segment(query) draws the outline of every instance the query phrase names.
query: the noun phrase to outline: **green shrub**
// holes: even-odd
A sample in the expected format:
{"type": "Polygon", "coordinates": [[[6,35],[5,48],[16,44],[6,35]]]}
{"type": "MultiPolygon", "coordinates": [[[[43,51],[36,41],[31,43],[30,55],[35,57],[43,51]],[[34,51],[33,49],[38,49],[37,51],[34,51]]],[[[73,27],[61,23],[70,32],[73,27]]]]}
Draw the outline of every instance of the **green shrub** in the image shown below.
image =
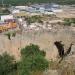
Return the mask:
{"type": "Polygon", "coordinates": [[[9,32],[5,34],[8,38],[10,41],[11,39],[11,33],[9,32]]]}
{"type": "Polygon", "coordinates": [[[69,26],[71,26],[72,23],[75,24],[75,18],[65,18],[64,21],[64,25],[69,26]]]}
{"type": "Polygon", "coordinates": [[[12,37],[15,37],[16,36],[16,32],[14,32],[16,31],[12,32],[12,37]]]}
{"type": "Polygon", "coordinates": [[[14,58],[6,53],[2,53],[4,54],[0,55],[0,75],[7,75],[14,70],[14,65],[13,61],[14,63],[14,58]]]}
{"type": "Polygon", "coordinates": [[[27,18],[26,19],[26,20],[29,26],[32,22],[33,23],[35,22],[44,23],[41,21],[41,17],[39,16],[32,16],[27,18]]]}
{"type": "Polygon", "coordinates": [[[31,44],[27,46],[21,50],[21,58],[22,56],[21,61],[19,67],[19,69],[20,75],[31,75],[33,71],[34,72],[38,72],[36,71],[40,72],[39,71],[43,72],[44,70],[48,69],[48,65],[49,63],[45,58],[45,52],[40,50],[39,46],[37,45],[31,44]]]}

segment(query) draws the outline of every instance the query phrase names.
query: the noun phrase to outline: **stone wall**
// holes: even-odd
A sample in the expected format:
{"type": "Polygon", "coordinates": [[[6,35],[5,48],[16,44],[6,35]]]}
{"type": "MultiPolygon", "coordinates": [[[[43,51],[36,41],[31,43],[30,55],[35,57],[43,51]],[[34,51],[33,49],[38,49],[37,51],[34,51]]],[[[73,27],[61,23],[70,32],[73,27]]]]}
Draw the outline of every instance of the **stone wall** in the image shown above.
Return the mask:
{"type": "Polygon", "coordinates": [[[1,34],[0,37],[0,54],[1,54],[6,51],[10,54],[13,55],[14,55],[15,58],[18,59],[20,58],[20,49],[31,43],[39,45],[42,50],[46,51],[46,57],[47,59],[51,59],[56,60],[56,59],[58,56],[58,50],[54,44],[55,41],[62,41],[62,44],[64,44],[65,52],[66,52],[72,42],[73,43],[75,44],[75,32],[73,31],[71,30],[73,29],[63,28],[65,29],[60,29],[57,31],[56,32],[52,31],[40,31],[36,32],[38,31],[34,32],[33,31],[29,32],[23,32],[22,34],[18,34],[14,37],[11,37],[11,40],[8,39],[6,35],[1,34]]]}

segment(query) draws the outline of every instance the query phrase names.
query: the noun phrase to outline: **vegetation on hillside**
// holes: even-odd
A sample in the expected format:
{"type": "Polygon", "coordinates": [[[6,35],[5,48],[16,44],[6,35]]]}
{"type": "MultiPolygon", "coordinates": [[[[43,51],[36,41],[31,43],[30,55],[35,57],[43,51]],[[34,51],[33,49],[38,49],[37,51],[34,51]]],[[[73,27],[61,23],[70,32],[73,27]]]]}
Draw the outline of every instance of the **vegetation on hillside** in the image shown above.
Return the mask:
{"type": "Polygon", "coordinates": [[[16,70],[15,65],[14,58],[6,53],[2,54],[4,55],[0,55],[0,75],[13,75],[10,73],[12,73],[16,70]]]}
{"type": "Polygon", "coordinates": [[[21,60],[20,61],[16,63],[16,62],[13,57],[10,56],[6,53],[5,53],[2,55],[0,55],[0,75],[36,75],[34,74],[40,75],[41,72],[42,75],[43,71],[44,71],[48,69],[48,65],[49,63],[45,58],[46,53],[45,52],[40,50],[40,49],[37,45],[31,44],[27,46],[21,50],[21,60]],[[38,72],[39,74],[37,74],[38,72]]]}
{"type": "Polygon", "coordinates": [[[31,44],[29,45],[28,45],[24,48],[21,49],[21,57],[20,61],[16,62],[14,58],[8,54],[6,53],[2,53],[4,54],[0,55],[0,75],[43,75],[43,73],[46,69],[46,71],[50,70],[54,70],[59,71],[57,72],[61,75],[75,75],[75,65],[74,64],[70,64],[70,63],[63,60],[59,65],[58,62],[59,61],[52,61],[52,59],[49,63],[45,58],[46,53],[42,50],[41,51],[38,45],[31,44]]]}
{"type": "Polygon", "coordinates": [[[14,31],[12,32],[8,32],[4,34],[8,37],[9,40],[11,40],[11,36],[14,37],[16,36],[16,32],[14,31]]]}
{"type": "Polygon", "coordinates": [[[42,23],[44,22],[40,19],[43,17],[39,16],[30,16],[32,17],[27,17],[26,20],[28,25],[30,25],[30,24],[35,22],[42,23]]]}
{"type": "Polygon", "coordinates": [[[75,18],[65,18],[64,21],[64,25],[67,26],[71,26],[73,24],[74,27],[75,25],[75,18]]]}
{"type": "MultiPolygon", "coordinates": [[[[35,3],[53,3],[66,4],[75,4],[75,0],[4,0],[4,4],[8,4],[17,5],[22,5],[35,3]]],[[[2,2],[2,0],[0,0],[0,5],[2,2]]]]}
{"type": "Polygon", "coordinates": [[[44,70],[48,69],[48,62],[45,58],[45,52],[40,50],[40,49],[37,45],[31,44],[28,46],[27,46],[21,50],[22,59],[19,66],[19,74],[22,75],[35,75],[33,73],[41,72],[41,74],[44,70]]]}
{"type": "Polygon", "coordinates": [[[6,15],[10,14],[10,13],[7,8],[2,9],[0,6],[0,15],[6,15]]]}

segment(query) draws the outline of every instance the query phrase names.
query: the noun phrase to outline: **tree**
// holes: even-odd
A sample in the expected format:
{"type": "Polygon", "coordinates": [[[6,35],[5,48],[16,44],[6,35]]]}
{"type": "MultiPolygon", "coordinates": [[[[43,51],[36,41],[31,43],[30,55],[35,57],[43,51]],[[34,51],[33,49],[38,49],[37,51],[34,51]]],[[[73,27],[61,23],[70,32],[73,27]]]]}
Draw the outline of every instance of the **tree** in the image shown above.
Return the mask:
{"type": "Polygon", "coordinates": [[[4,34],[7,36],[7,37],[9,41],[9,50],[11,50],[12,46],[12,37],[15,37],[16,36],[16,32],[14,31],[12,32],[8,32],[4,34]]]}
{"type": "Polygon", "coordinates": [[[7,53],[3,53],[3,55],[0,55],[0,75],[7,75],[11,72],[13,71],[14,67],[14,58],[13,57],[8,55],[7,53]]]}
{"type": "MultiPolygon", "coordinates": [[[[75,4],[75,0],[4,0],[4,4],[8,4],[17,5],[22,5],[35,3],[52,3],[50,2],[54,3],[65,4],[75,4]]],[[[0,4],[2,4],[2,0],[0,0],[0,4]]]]}
{"type": "Polygon", "coordinates": [[[64,20],[64,25],[66,26],[70,26],[71,24],[71,23],[70,19],[66,18],[64,20]]]}
{"type": "Polygon", "coordinates": [[[46,54],[42,49],[41,51],[38,45],[31,44],[25,47],[26,48],[21,49],[21,54],[23,58],[23,56],[26,57],[33,57],[37,55],[40,55],[45,56],[46,54]]]}
{"type": "Polygon", "coordinates": [[[27,24],[30,25],[30,24],[35,22],[42,23],[44,22],[40,19],[43,17],[39,16],[36,15],[36,16],[27,17],[26,20],[27,24]]]}
{"type": "Polygon", "coordinates": [[[20,75],[31,75],[31,73],[39,71],[37,72],[41,71],[42,72],[47,69],[48,69],[48,61],[44,58],[45,56],[45,52],[40,50],[40,49],[38,45],[30,44],[31,45],[27,46],[21,50],[21,57],[22,55],[21,61],[19,65],[19,71],[20,69],[19,73],[20,71],[20,75]]]}
{"type": "Polygon", "coordinates": [[[16,36],[16,32],[14,32],[16,31],[12,32],[12,37],[15,37],[16,36]]]}
{"type": "Polygon", "coordinates": [[[16,32],[14,30],[13,32],[9,32],[5,34],[8,38],[10,40],[11,40],[11,36],[14,37],[16,36],[16,32]]]}
{"type": "Polygon", "coordinates": [[[5,34],[8,38],[10,41],[11,39],[11,33],[9,32],[5,34]]]}

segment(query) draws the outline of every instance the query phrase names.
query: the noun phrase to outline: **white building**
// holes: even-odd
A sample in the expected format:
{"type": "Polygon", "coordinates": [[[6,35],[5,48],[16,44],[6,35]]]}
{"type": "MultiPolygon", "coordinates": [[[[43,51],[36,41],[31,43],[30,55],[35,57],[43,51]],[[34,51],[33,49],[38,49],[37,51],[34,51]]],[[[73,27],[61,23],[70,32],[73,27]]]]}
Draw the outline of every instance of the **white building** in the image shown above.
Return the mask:
{"type": "Polygon", "coordinates": [[[7,20],[10,19],[14,19],[13,15],[9,14],[11,15],[2,15],[1,17],[1,21],[7,20]]]}
{"type": "Polygon", "coordinates": [[[36,28],[35,24],[33,23],[29,26],[31,29],[36,28]]]}
{"type": "Polygon", "coordinates": [[[16,9],[15,9],[10,12],[13,14],[20,13],[20,10],[16,9]]]}
{"type": "Polygon", "coordinates": [[[43,13],[47,15],[55,14],[56,13],[52,12],[48,11],[50,12],[46,11],[43,13]]]}
{"type": "Polygon", "coordinates": [[[15,9],[23,10],[26,9],[27,6],[15,6],[15,9]]]}
{"type": "Polygon", "coordinates": [[[50,9],[54,12],[62,12],[64,10],[56,8],[52,8],[50,9]]]}

